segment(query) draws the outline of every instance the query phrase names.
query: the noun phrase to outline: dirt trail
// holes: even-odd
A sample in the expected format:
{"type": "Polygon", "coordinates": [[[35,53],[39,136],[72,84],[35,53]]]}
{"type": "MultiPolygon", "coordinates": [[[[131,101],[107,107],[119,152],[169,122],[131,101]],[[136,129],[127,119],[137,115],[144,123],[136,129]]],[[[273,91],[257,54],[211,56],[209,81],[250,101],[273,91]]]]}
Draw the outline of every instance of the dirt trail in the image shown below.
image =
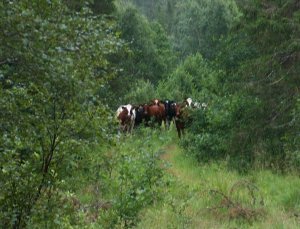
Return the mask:
{"type": "Polygon", "coordinates": [[[172,153],[173,152],[176,150],[177,150],[177,146],[174,144],[170,145],[167,145],[164,149],[165,153],[161,155],[161,159],[165,160],[170,161],[170,160],[172,157],[173,156],[172,153]]]}
{"type": "Polygon", "coordinates": [[[184,161],[180,161],[181,156],[182,157],[180,148],[175,144],[171,144],[164,147],[164,149],[165,153],[161,155],[161,159],[171,164],[170,165],[167,169],[168,172],[174,176],[179,180],[184,183],[189,184],[194,184],[199,180],[196,178],[200,178],[194,174],[193,175],[193,170],[187,169],[188,167],[192,167],[195,165],[189,165],[185,164],[188,162],[184,161]]]}
{"type": "Polygon", "coordinates": [[[178,178],[180,178],[180,170],[178,168],[174,167],[174,160],[175,154],[178,149],[176,145],[169,145],[164,148],[165,153],[161,155],[161,159],[172,164],[168,167],[167,171],[171,174],[178,178]]]}

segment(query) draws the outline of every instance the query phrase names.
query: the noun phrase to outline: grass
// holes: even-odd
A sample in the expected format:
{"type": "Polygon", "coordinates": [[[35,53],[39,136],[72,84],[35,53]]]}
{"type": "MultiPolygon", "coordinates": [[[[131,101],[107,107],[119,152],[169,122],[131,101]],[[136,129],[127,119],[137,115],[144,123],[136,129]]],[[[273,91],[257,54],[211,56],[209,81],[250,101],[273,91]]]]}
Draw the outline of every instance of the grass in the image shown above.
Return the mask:
{"type": "Polygon", "coordinates": [[[165,192],[165,196],[162,202],[148,208],[141,212],[140,217],[141,221],[136,228],[235,228],[300,228],[300,178],[294,175],[278,175],[266,170],[258,171],[254,171],[247,175],[242,175],[227,169],[225,162],[200,165],[192,158],[185,155],[175,142],[177,140],[173,135],[173,143],[170,143],[164,147],[165,153],[160,157],[165,161],[169,163],[166,173],[169,174],[170,183],[165,192]],[[232,201],[233,205],[229,206],[229,201],[232,201]],[[255,205],[253,202],[255,198],[255,205]]]}
{"type": "MultiPolygon", "coordinates": [[[[279,175],[266,170],[254,171],[246,175],[242,175],[232,170],[228,170],[225,162],[205,164],[198,164],[195,159],[184,154],[184,150],[178,146],[178,138],[173,128],[167,132],[163,130],[156,130],[142,129],[131,135],[120,137],[116,145],[109,149],[112,155],[118,155],[118,152],[127,152],[138,156],[141,148],[154,152],[161,152],[162,168],[166,163],[165,176],[165,187],[161,193],[161,199],[155,201],[153,205],[144,208],[139,212],[135,228],[139,229],[180,228],[282,228],[300,228],[300,178],[295,175],[279,175]]],[[[77,194],[83,205],[90,205],[96,201],[92,186],[87,186],[77,194]]],[[[103,198],[110,199],[114,193],[106,194],[103,198]]],[[[93,224],[89,221],[91,229],[93,224]]],[[[100,225],[95,223],[95,228],[100,225]]]]}
{"type": "Polygon", "coordinates": [[[169,144],[172,139],[164,130],[143,128],[129,135],[121,135],[116,138],[114,144],[107,148],[99,147],[99,153],[91,153],[90,158],[90,163],[91,167],[87,174],[82,173],[82,177],[75,177],[73,181],[82,181],[81,183],[75,182],[77,186],[73,188],[77,191],[74,198],[79,202],[79,210],[83,211],[87,224],[87,228],[99,227],[108,228],[116,227],[131,223],[131,221],[135,221],[136,212],[141,208],[150,204],[152,200],[160,199],[159,197],[160,189],[163,189],[164,181],[160,182],[161,169],[160,164],[159,155],[163,153],[163,144],[169,144]],[[84,177],[88,179],[84,182],[84,177]]]}

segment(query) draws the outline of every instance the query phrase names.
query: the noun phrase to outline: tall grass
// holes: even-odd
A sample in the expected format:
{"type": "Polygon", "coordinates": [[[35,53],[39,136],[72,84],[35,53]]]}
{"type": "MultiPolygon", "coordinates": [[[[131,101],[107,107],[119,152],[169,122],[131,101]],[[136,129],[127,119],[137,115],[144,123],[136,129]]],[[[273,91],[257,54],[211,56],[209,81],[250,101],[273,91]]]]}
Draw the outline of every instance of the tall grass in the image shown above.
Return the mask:
{"type": "Polygon", "coordinates": [[[294,175],[279,175],[266,170],[260,171],[254,171],[247,175],[242,175],[234,171],[227,169],[226,162],[205,164],[198,164],[192,157],[186,156],[180,148],[173,142],[165,148],[166,153],[161,157],[170,163],[168,171],[170,183],[167,188],[165,198],[154,206],[146,209],[140,214],[141,221],[136,228],[250,228],[299,228],[300,224],[300,180],[298,176],[294,175]]]}
{"type": "Polygon", "coordinates": [[[279,175],[266,170],[253,171],[244,176],[232,170],[228,170],[226,162],[222,162],[206,164],[199,164],[194,158],[186,155],[178,145],[179,140],[173,127],[168,131],[161,129],[153,130],[148,128],[136,130],[133,134],[116,138],[115,144],[96,154],[90,159],[97,160],[99,165],[98,178],[92,178],[95,182],[85,182],[86,186],[78,191],[76,196],[83,207],[87,206],[85,216],[87,228],[118,228],[131,227],[147,229],[158,228],[270,228],[299,228],[300,222],[300,178],[296,175],[279,175]],[[110,203],[108,208],[97,211],[93,209],[99,201],[103,203],[110,203]],[[110,173],[103,173],[104,169],[111,169],[110,173]],[[94,192],[98,185],[100,194],[94,192]]]}

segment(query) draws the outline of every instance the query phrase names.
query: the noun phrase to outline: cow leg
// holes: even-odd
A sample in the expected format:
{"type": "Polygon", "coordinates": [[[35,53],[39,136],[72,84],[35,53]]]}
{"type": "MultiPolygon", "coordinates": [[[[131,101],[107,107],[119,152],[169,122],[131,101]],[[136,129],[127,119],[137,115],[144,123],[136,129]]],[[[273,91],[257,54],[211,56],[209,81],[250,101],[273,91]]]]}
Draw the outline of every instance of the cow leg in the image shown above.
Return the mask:
{"type": "Polygon", "coordinates": [[[130,123],[126,123],[125,132],[125,134],[130,134],[131,126],[130,128],[130,123]]]}
{"type": "Polygon", "coordinates": [[[170,126],[170,122],[169,118],[166,118],[165,121],[165,126],[166,130],[169,130],[170,126]]]}
{"type": "Polygon", "coordinates": [[[162,120],[160,119],[159,118],[156,122],[158,123],[158,127],[160,128],[162,124],[162,120]]]}
{"type": "Polygon", "coordinates": [[[122,125],[121,130],[122,134],[126,133],[126,126],[124,125],[122,125]]]}
{"type": "Polygon", "coordinates": [[[177,129],[179,139],[180,137],[181,139],[181,130],[179,129],[177,129]]]}
{"type": "Polygon", "coordinates": [[[130,124],[130,133],[134,132],[133,131],[133,130],[135,123],[133,119],[130,124]]]}
{"type": "Polygon", "coordinates": [[[182,136],[185,135],[185,123],[183,121],[181,129],[182,133],[182,136]]]}
{"type": "Polygon", "coordinates": [[[179,138],[181,138],[181,133],[180,126],[179,122],[175,120],[175,124],[178,135],[179,138]]]}

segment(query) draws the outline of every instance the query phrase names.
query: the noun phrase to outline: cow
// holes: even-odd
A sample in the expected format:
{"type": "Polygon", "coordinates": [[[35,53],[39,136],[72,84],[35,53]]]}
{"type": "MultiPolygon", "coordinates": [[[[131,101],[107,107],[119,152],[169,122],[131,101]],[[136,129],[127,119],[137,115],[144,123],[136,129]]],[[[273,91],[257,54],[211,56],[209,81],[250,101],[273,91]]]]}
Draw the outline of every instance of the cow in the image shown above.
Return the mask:
{"type": "Polygon", "coordinates": [[[186,107],[192,107],[193,103],[192,99],[190,98],[186,98],[183,103],[184,103],[186,107]]]}
{"type": "Polygon", "coordinates": [[[122,112],[124,108],[128,109],[126,110],[130,112],[132,108],[132,105],[130,104],[126,104],[128,105],[123,105],[119,106],[116,112],[116,116],[118,117],[118,115],[122,112]]]}
{"type": "Polygon", "coordinates": [[[137,127],[145,121],[145,116],[144,105],[137,105],[133,107],[133,110],[135,113],[134,126],[137,127]]]}
{"type": "Polygon", "coordinates": [[[178,104],[175,105],[175,124],[179,139],[180,138],[184,135],[185,129],[187,125],[187,124],[190,120],[190,114],[191,108],[187,106],[185,102],[184,103],[178,104]]]}
{"type": "Polygon", "coordinates": [[[205,110],[207,109],[207,103],[194,102],[192,105],[192,108],[200,109],[205,110]]]}
{"type": "Polygon", "coordinates": [[[169,129],[170,125],[170,124],[174,119],[176,115],[176,103],[174,101],[170,100],[169,100],[168,99],[164,101],[165,111],[166,128],[167,129],[169,129]]]}
{"type": "Polygon", "coordinates": [[[149,105],[157,105],[161,104],[161,100],[157,99],[154,99],[150,101],[149,105]]]}
{"type": "Polygon", "coordinates": [[[119,121],[120,126],[120,130],[125,133],[131,133],[134,126],[134,124],[136,113],[131,104],[126,104],[128,105],[122,105],[118,108],[116,112],[116,116],[119,121]]]}
{"type": "Polygon", "coordinates": [[[197,108],[205,110],[207,107],[207,103],[203,103],[205,102],[201,103],[196,101],[197,102],[192,102],[194,101],[190,98],[186,98],[188,99],[185,99],[183,103],[184,103],[186,107],[197,108]]]}
{"type": "Polygon", "coordinates": [[[161,100],[157,100],[157,99],[152,101],[148,104],[144,104],[143,109],[144,107],[144,113],[145,117],[146,125],[149,125],[149,123],[151,120],[151,119],[160,126],[164,120],[165,123],[165,108],[164,104],[159,101],[161,100]]]}
{"type": "Polygon", "coordinates": [[[120,131],[124,133],[125,133],[129,132],[131,120],[130,114],[126,106],[121,106],[117,109],[116,116],[119,122],[120,131]]]}

